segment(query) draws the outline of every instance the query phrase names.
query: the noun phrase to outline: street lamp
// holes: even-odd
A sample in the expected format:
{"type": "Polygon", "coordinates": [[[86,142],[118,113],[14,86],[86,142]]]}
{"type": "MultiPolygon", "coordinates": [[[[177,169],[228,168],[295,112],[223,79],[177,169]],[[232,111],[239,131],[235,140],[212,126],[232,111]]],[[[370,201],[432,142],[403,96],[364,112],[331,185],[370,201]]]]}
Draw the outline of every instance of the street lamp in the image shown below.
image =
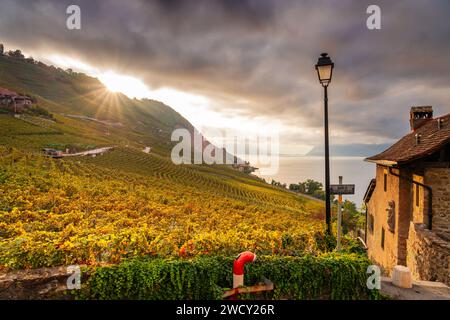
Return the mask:
{"type": "Polygon", "coordinates": [[[324,89],[324,115],[325,137],[325,193],[326,211],[326,215],[327,233],[331,235],[331,205],[330,200],[331,196],[330,191],[330,175],[329,152],[328,115],[328,101],[327,88],[331,81],[334,64],[330,58],[327,53],[322,53],[315,67],[317,71],[319,80],[322,85],[324,89]]]}

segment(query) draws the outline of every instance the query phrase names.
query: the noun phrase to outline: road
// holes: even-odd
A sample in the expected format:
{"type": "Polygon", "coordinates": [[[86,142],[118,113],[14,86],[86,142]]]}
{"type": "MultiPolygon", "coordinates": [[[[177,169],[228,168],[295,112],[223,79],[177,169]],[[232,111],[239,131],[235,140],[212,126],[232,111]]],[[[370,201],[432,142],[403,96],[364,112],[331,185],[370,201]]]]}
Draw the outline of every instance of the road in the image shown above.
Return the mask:
{"type": "Polygon", "coordinates": [[[114,148],[115,147],[101,147],[103,148],[99,148],[81,152],[75,153],[63,153],[62,157],[77,156],[86,156],[99,154],[104,153],[114,148]]]}

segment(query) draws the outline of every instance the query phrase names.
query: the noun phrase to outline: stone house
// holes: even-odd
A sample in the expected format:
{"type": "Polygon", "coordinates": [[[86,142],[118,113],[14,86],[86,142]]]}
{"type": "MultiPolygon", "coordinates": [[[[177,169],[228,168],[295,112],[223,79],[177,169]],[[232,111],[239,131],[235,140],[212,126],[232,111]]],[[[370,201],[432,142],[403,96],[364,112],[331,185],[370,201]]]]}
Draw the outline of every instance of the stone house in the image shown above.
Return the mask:
{"type": "Polygon", "coordinates": [[[2,106],[16,113],[21,113],[25,109],[32,105],[33,103],[30,97],[17,94],[17,93],[10,90],[4,88],[0,88],[0,107],[2,106]]]}
{"type": "Polygon", "coordinates": [[[403,265],[409,267],[415,280],[439,281],[450,285],[450,114],[433,119],[433,107],[425,107],[412,107],[410,113],[410,122],[411,132],[380,154],[364,159],[376,164],[376,177],[370,182],[364,197],[366,208],[366,242],[369,257],[389,275],[395,265],[403,265]]]}

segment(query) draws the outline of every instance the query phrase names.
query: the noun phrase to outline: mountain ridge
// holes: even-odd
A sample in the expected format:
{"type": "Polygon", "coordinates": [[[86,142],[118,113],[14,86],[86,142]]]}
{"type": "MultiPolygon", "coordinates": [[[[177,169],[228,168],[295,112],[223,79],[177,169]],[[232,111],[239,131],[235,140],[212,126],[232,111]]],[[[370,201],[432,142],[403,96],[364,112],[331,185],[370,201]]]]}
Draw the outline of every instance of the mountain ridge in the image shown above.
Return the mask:
{"type": "MultiPolygon", "coordinates": [[[[168,155],[173,144],[171,140],[171,134],[174,129],[185,128],[190,132],[192,137],[197,129],[183,116],[165,103],[150,98],[132,99],[119,92],[110,92],[98,79],[82,73],[74,72],[70,69],[66,70],[18,55],[14,56],[0,55],[0,87],[29,96],[38,101],[38,105],[57,115],[60,122],[69,124],[68,118],[77,121],[90,120],[107,126],[100,135],[114,136],[114,131],[125,139],[119,139],[119,143],[126,144],[139,144],[141,148],[150,145],[154,151],[168,155]],[[130,129],[127,133],[123,131],[120,127],[130,129]]],[[[210,143],[202,134],[203,140],[202,149],[210,143]]],[[[231,156],[227,151],[227,156],[231,156]]]]}

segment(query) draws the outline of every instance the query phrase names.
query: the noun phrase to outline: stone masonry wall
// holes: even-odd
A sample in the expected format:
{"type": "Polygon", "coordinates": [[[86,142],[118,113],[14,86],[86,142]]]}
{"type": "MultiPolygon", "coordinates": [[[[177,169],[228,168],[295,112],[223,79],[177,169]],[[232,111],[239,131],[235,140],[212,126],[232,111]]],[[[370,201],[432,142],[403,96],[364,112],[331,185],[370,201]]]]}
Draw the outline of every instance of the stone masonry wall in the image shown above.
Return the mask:
{"type": "Polygon", "coordinates": [[[450,168],[427,168],[424,175],[426,184],[432,186],[433,199],[433,211],[432,228],[433,232],[443,234],[450,241],[450,168]]]}
{"type": "Polygon", "coordinates": [[[428,230],[424,224],[415,223],[411,222],[407,244],[408,249],[407,256],[407,265],[410,269],[415,280],[440,281],[450,286],[450,242],[436,234],[435,232],[428,230]]]}
{"type": "Polygon", "coordinates": [[[439,281],[450,285],[450,168],[426,168],[424,174],[423,183],[432,186],[432,231],[428,230],[428,218],[426,209],[428,206],[426,191],[420,188],[426,194],[421,194],[422,203],[413,212],[413,220],[410,225],[407,243],[407,265],[410,269],[415,279],[420,280],[439,281]]]}
{"type": "Polygon", "coordinates": [[[53,267],[51,268],[47,268],[27,270],[22,270],[6,273],[0,273],[0,300],[5,300],[54,299],[71,299],[66,283],[68,278],[67,267],[53,267]]]}

